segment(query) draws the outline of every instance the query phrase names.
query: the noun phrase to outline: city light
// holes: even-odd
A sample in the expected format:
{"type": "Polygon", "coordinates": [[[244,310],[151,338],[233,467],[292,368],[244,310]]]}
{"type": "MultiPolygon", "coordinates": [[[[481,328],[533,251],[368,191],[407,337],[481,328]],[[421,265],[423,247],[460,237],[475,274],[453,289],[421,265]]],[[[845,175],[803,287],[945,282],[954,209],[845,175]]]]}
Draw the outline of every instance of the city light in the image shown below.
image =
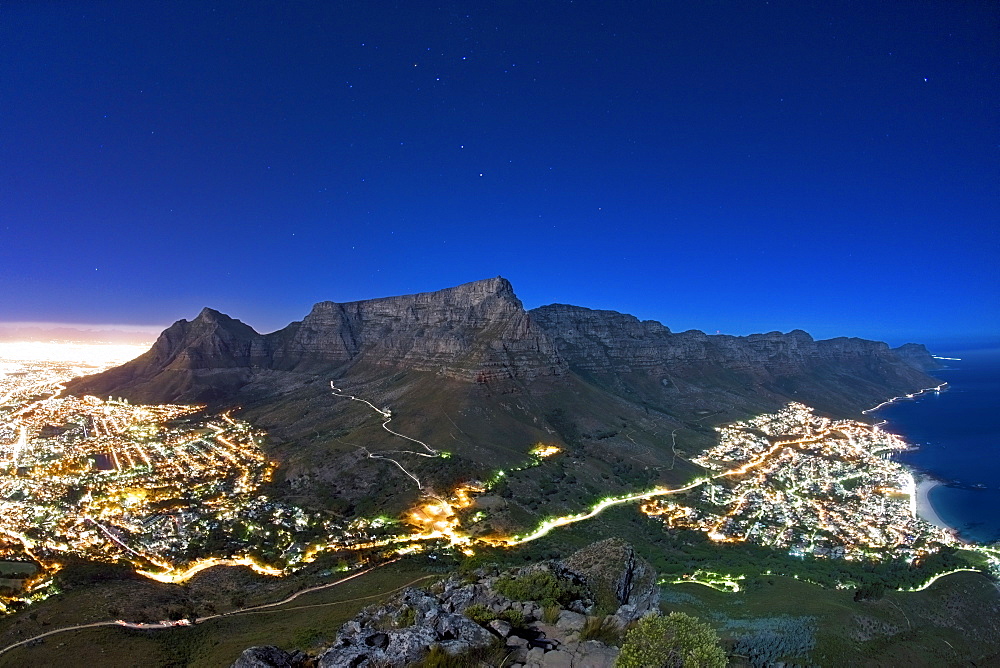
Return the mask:
{"type": "MultiPolygon", "coordinates": [[[[1,611],[13,600],[39,600],[67,556],[97,561],[130,563],[138,574],[164,583],[180,583],[214,566],[243,566],[268,577],[287,574],[327,552],[371,552],[406,554],[445,548],[472,555],[477,546],[513,547],[542,538],[555,529],[592,518],[615,505],[637,503],[639,511],[669,527],[699,530],[715,542],[751,541],[801,555],[852,559],[917,558],[957,542],[952,535],[916,518],[914,477],[889,457],[907,444],[876,426],[817,417],[807,406],[793,403],[780,411],[718,428],[718,444],[692,460],[708,472],[674,488],[662,486],[603,498],[577,513],[545,519],[534,530],[514,535],[473,536],[462,524],[487,519],[484,508],[472,512],[478,497],[506,476],[541,465],[562,449],[540,442],[528,450],[525,464],[496,472],[485,482],[468,481],[445,493],[435,493],[404,466],[406,456],[441,457],[448,455],[426,443],[388,428],[393,412],[331,386],[334,395],[370,406],[387,432],[419,447],[377,453],[362,447],[370,458],[387,460],[416,482],[420,500],[400,518],[378,517],[340,521],[268,498],[260,492],[277,467],[260,449],[267,436],[229,412],[205,417],[197,406],[131,404],[119,399],[64,395],[66,381],[81,372],[92,373],[136,352],[126,345],[92,354],[75,343],[60,355],[55,347],[7,347],[0,370],[0,559],[23,563],[28,571],[20,592],[0,600],[1,611]],[[314,536],[308,543],[296,536],[314,536]]],[[[739,591],[739,583],[723,575],[699,571],[677,581],[701,583],[723,591],[739,591]]],[[[984,551],[990,563],[1000,564],[1000,554],[984,551]]]]}

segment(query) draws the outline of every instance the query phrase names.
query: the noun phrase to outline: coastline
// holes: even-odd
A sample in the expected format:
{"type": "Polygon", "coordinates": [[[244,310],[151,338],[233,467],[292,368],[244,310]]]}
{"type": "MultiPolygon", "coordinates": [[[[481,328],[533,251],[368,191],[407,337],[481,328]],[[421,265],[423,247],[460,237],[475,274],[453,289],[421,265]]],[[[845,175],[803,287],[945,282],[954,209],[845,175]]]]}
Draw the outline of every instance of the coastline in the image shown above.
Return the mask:
{"type": "Polygon", "coordinates": [[[925,475],[921,475],[918,480],[915,491],[916,499],[916,513],[918,517],[938,527],[954,533],[958,530],[943,521],[934,508],[929,498],[930,491],[943,483],[925,475]]]}
{"type": "Polygon", "coordinates": [[[942,389],[949,385],[946,381],[936,386],[921,389],[918,391],[899,396],[893,397],[873,407],[861,411],[861,415],[872,413],[886,406],[891,405],[899,401],[916,399],[921,397],[924,393],[933,392],[941,393],[942,389]]]}

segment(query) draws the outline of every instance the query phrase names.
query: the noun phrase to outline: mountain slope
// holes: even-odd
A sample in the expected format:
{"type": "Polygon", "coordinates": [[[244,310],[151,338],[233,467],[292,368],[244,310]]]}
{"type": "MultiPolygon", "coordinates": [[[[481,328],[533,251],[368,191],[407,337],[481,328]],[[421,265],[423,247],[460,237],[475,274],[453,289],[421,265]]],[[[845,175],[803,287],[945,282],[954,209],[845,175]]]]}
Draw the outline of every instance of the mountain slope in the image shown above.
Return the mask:
{"type": "Polygon", "coordinates": [[[417,494],[412,480],[384,460],[370,459],[366,453],[406,449],[409,445],[381,428],[381,418],[366,405],[332,395],[329,383],[392,410],[393,429],[453,453],[449,460],[409,457],[405,465],[431,489],[448,489],[459,480],[490,477],[498,468],[523,467],[534,442],[558,443],[568,455],[518,474],[503,485],[512,524],[525,523],[541,512],[575,511],[583,501],[638,486],[689,479],[698,469],[684,458],[714,443],[712,426],[799,401],[835,415],[856,417],[861,410],[893,396],[938,384],[924,372],[936,364],[924,348],[913,343],[893,351],[884,343],[848,338],[815,341],[803,331],[746,336],[710,336],[698,331],[674,333],[661,324],[610,311],[555,304],[526,312],[507,280],[498,277],[434,292],[345,303],[321,302],[302,320],[268,335],[208,308],[190,323],[182,319],[163,332],[149,352],[122,366],[68,383],[68,393],[122,396],[141,403],[209,403],[209,410],[240,405],[243,417],[270,432],[269,454],[281,463],[276,484],[280,493],[302,503],[339,508],[345,513],[402,510],[417,494]]]}

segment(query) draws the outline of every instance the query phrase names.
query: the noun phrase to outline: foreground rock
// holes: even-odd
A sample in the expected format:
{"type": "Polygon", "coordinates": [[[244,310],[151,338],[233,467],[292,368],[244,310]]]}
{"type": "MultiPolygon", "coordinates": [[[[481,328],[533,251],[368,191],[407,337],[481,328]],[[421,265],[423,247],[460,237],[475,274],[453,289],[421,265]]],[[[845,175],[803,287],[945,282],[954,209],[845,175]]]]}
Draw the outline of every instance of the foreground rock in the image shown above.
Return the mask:
{"type": "Polygon", "coordinates": [[[246,649],[231,667],[234,668],[302,668],[307,665],[309,658],[301,651],[290,653],[273,646],[256,646],[246,649]]]}
{"type": "Polygon", "coordinates": [[[603,594],[611,597],[618,606],[615,617],[621,627],[658,608],[659,590],[656,584],[656,574],[651,565],[635,553],[631,545],[621,539],[611,538],[585,547],[564,560],[566,566],[583,575],[590,589],[599,597],[603,594]]]}
{"type": "Polygon", "coordinates": [[[318,665],[322,668],[339,668],[343,666],[358,666],[381,665],[403,666],[420,660],[435,643],[450,654],[460,654],[469,650],[488,646],[496,638],[492,633],[462,614],[462,610],[476,600],[488,600],[473,585],[462,589],[453,588],[438,596],[416,589],[407,589],[396,599],[385,605],[367,609],[342,627],[333,646],[319,656],[318,665]],[[462,593],[453,602],[451,594],[462,593]]]}
{"type": "MultiPolygon", "coordinates": [[[[500,662],[504,657],[523,667],[612,668],[619,648],[580,637],[587,624],[596,622],[601,617],[618,628],[656,608],[659,596],[654,570],[626,542],[612,538],[589,546],[563,561],[551,561],[502,572],[481,570],[471,580],[452,576],[427,590],[408,588],[384,604],[367,608],[340,629],[333,644],[313,659],[319,668],[352,668],[401,667],[421,661],[432,648],[450,655],[469,657],[478,650],[477,661],[500,662]]],[[[297,668],[308,658],[300,652],[291,655],[275,647],[251,647],[233,664],[234,668],[297,668]]]]}

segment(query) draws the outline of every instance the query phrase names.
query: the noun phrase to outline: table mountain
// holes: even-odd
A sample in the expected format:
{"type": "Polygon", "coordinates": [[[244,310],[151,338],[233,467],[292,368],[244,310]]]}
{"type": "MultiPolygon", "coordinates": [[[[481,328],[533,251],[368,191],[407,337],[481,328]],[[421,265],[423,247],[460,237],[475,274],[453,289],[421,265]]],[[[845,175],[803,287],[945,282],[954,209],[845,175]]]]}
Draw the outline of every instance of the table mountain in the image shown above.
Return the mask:
{"type": "Polygon", "coordinates": [[[388,463],[367,458],[365,451],[400,450],[401,441],[382,429],[380,419],[366,405],[331,395],[330,384],[393,410],[393,429],[454,453],[450,460],[414,458],[409,470],[440,489],[471,477],[488,477],[498,468],[524,465],[530,446],[540,441],[561,445],[569,456],[509,482],[504,503],[522,517],[562,508],[577,511],[582,498],[653,483],[687,479],[698,469],[686,459],[716,440],[712,426],[799,401],[838,417],[852,417],[887,398],[939,384],[925,373],[937,365],[922,345],[910,344],[893,350],[884,343],[853,338],[817,341],[801,330],[736,337],[692,331],[675,333],[662,324],[620,313],[555,304],[526,311],[507,280],[499,277],[433,292],[344,303],[319,302],[304,319],[265,335],[241,322],[207,307],[193,321],[180,320],[166,329],[148,352],[122,366],[68,383],[68,393],[121,396],[140,403],[205,403],[212,410],[240,405],[244,418],[268,430],[270,455],[282,463],[276,483],[297,502],[336,506],[347,513],[402,509],[415,495],[412,481],[388,463]]]}

